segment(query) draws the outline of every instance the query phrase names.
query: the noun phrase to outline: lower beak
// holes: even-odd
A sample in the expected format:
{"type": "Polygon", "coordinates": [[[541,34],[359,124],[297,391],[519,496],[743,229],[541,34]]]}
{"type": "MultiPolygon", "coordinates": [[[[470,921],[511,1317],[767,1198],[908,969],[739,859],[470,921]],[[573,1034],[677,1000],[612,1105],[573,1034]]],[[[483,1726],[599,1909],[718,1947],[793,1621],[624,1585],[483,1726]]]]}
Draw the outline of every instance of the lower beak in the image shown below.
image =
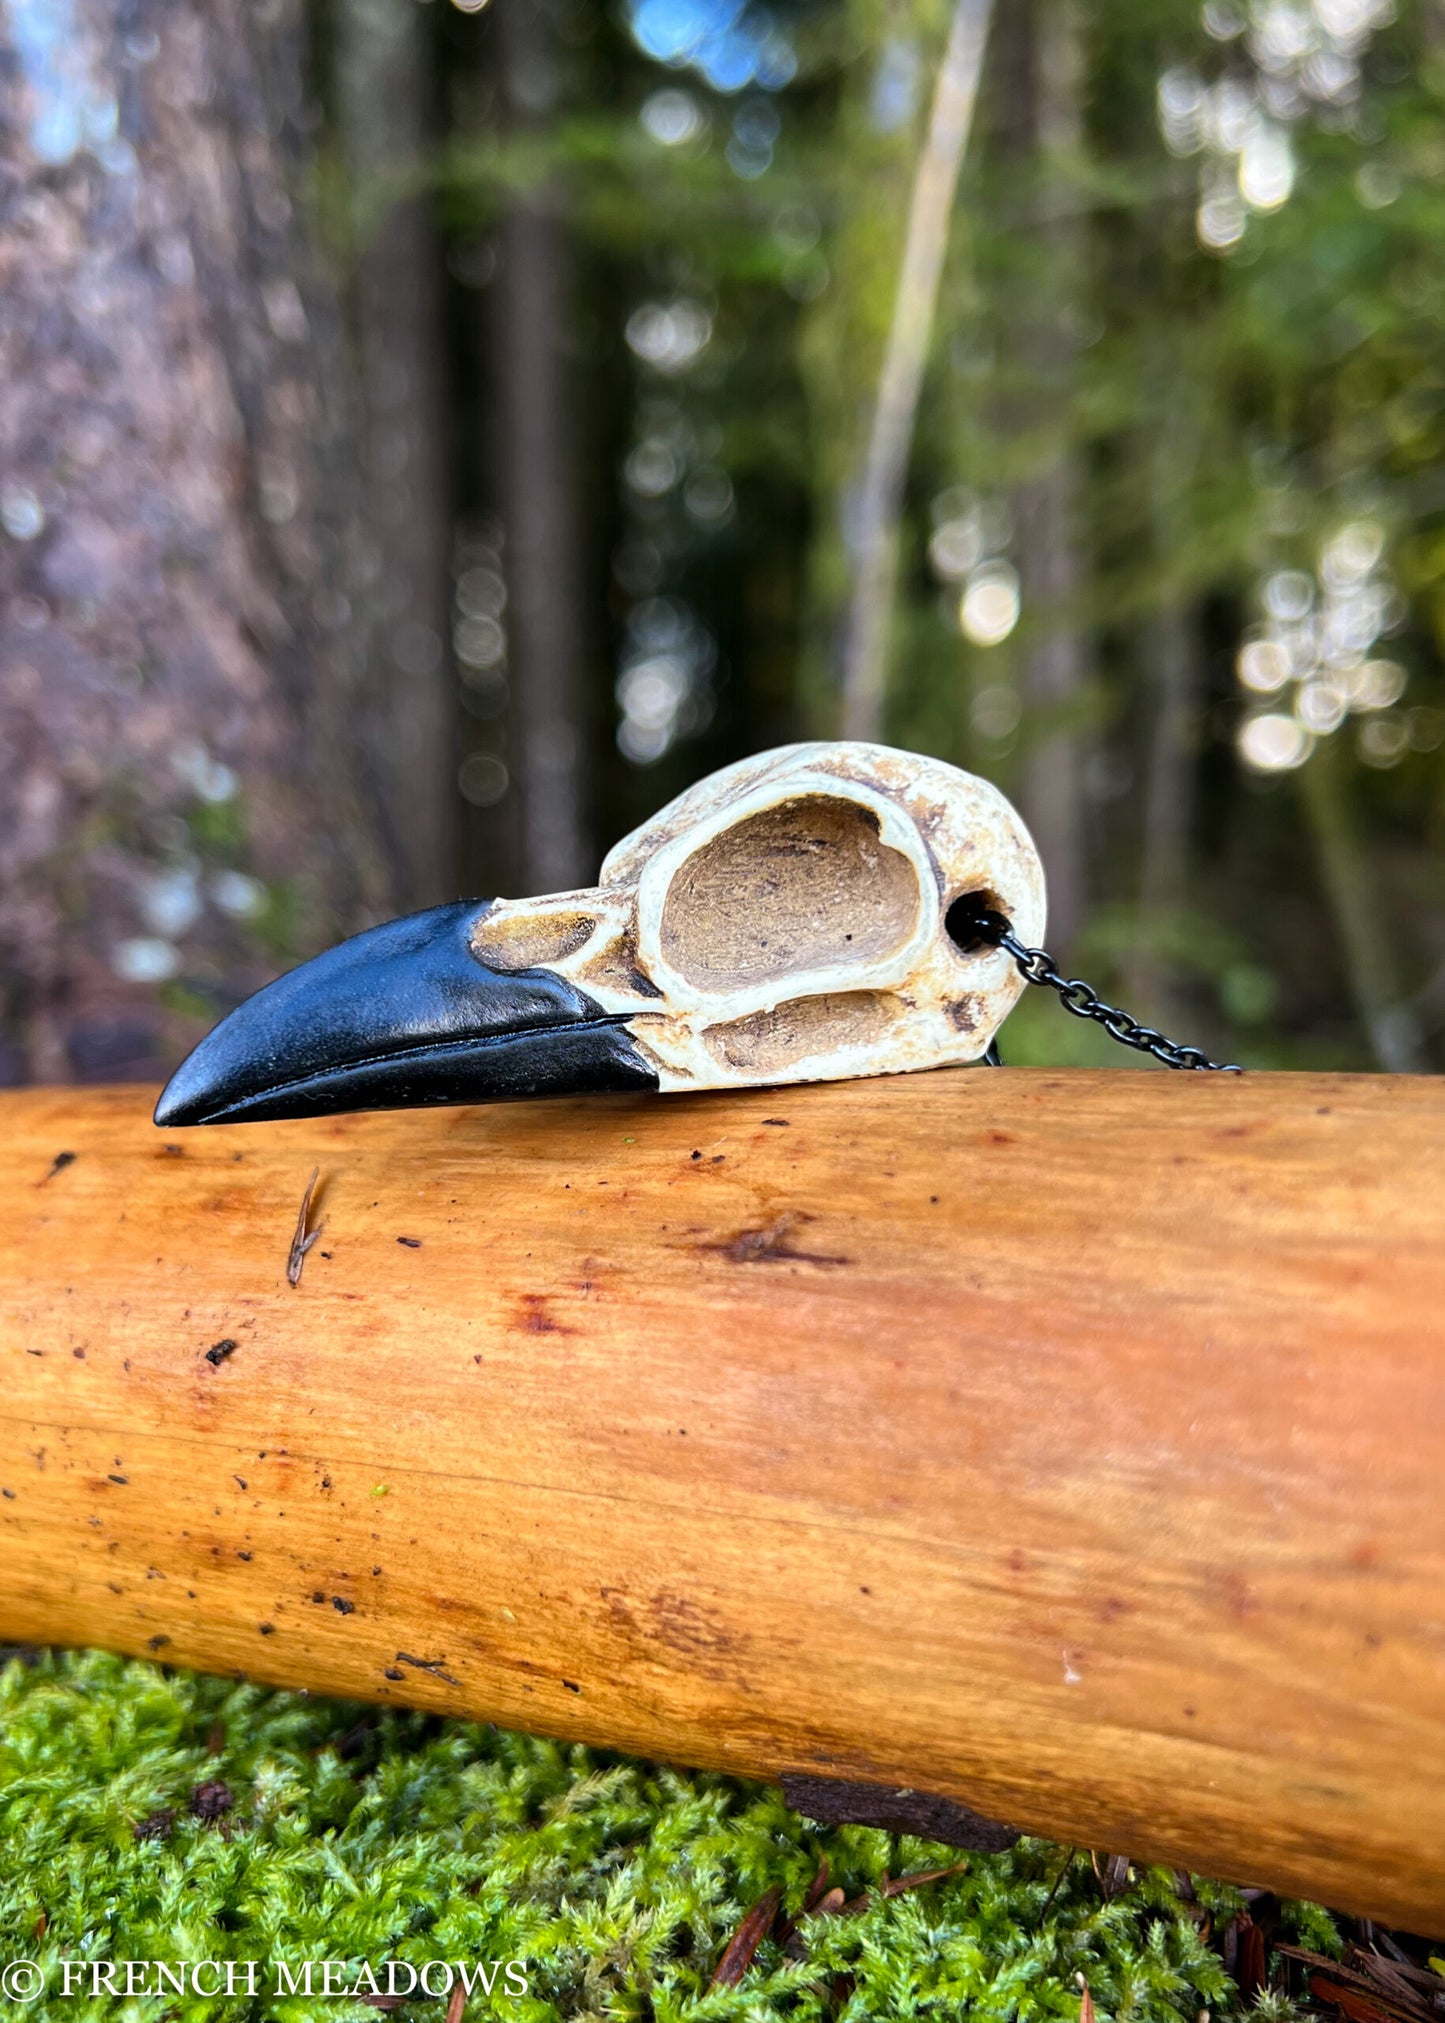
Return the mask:
{"type": "Polygon", "coordinates": [[[623,1018],[607,1014],[581,991],[544,967],[509,974],[486,968],[471,951],[471,933],[487,906],[463,902],[430,909],[364,932],[300,966],[251,997],[224,1019],[182,1064],[161,1095],[154,1122],[163,1127],[313,1116],[344,1111],[480,1102],[519,1097],[657,1089],[657,1075],[633,1044],[623,1018]]]}

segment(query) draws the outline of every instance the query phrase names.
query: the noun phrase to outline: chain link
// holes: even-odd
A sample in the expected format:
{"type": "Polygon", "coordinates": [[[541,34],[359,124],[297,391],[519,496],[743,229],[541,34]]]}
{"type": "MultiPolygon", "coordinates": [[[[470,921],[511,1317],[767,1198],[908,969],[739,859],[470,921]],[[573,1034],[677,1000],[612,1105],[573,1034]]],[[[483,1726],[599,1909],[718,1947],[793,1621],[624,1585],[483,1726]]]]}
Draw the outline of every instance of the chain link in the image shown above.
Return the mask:
{"type": "Polygon", "coordinates": [[[1084,979],[1064,977],[1046,950],[1028,947],[1014,934],[1010,921],[999,913],[981,908],[972,921],[980,940],[1009,952],[1028,982],[1055,989],[1065,1010],[1078,1017],[1096,1021],[1119,1043],[1152,1055],[1170,1068],[1240,1073],[1240,1066],[1213,1061],[1199,1048],[1173,1041],[1127,1012],[1104,1001],[1084,979]]]}

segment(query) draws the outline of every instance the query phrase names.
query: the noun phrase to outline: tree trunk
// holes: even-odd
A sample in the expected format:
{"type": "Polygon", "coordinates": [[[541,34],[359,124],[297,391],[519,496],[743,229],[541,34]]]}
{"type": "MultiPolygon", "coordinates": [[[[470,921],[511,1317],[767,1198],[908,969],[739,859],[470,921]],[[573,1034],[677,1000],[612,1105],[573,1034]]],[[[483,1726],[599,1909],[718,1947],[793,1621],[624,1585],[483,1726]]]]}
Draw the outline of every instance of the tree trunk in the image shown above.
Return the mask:
{"type": "Polygon", "coordinates": [[[1188,886],[1189,844],[1196,799],[1198,747],[1197,723],[1202,670],[1192,608],[1172,594],[1143,628],[1152,714],[1147,749],[1140,848],[1139,903],[1143,918],[1144,935],[1127,962],[1128,988],[1143,1017],[1168,1024],[1173,1015],[1175,965],[1161,953],[1160,938],[1185,905],[1188,886]]]}
{"type": "Polygon", "coordinates": [[[339,507],[350,481],[345,357],[335,305],[308,247],[296,199],[315,114],[305,88],[301,0],[201,5],[198,0],[70,0],[51,9],[0,9],[13,109],[0,142],[4,226],[0,230],[0,521],[0,950],[6,1078],[90,1079],[149,1073],[220,1009],[285,961],[395,899],[369,848],[348,753],[358,691],[346,595],[351,529],[339,507]]]}
{"type": "Polygon", "coordinates": [[[1175,1018],[1179,996],[1177,963],[1165,950],[1188,902],[1191,840],[1198,795],[1199,738],[1205,674],[1196,593],[1181,573],[1180,558],[1190,543],[1185,491],[1196,475],[1202,422],[1194,415],[1189,386],[1168,372],[1156,395],[1155,411],[1174,416],[1168,441],[1137,444],[1139,467],[1151,475],[1147,519],[1160,586],[1158,605],[1140,627],[1145,660],[1141,686],[1147,729],[1144,749],[1138,895],[1143,931],[1125,965],[1127,987],[1143,1017],[1166,1026],[1175,1018]]]}
{"type": "Polygon", "coordinates": [[[1063,459],[1055,468],[1020,487],[1016,501],[1018,562],[1025,610],[1033,613],[1038,632],[1026,648],[1024,683],[1026,724],[1040,727],[1031,739],[1022,767],[1021,806],[1046,869],[1051,945],[1062,952],[1072,946],[1082,921],[1086,903],[1084,798],[1081,738],[1071,719],[1084,679],[1083,642],[1069,609],[1079,598],[1082,571],[1074,539],[1075,487],[1071,462],[1063,459]]]}
{"type": "MultiPolygon", "coordinates": [[[[554,186],[547,182],[516,194],[503,224],[495,297],[499,484],[508,592],[509,663],[512,692],[511,758],[517,817],[517,870],[525,892],[564,890],[585,882],[594,871],[584,823],[581,726],[585,655],[577,496],[578,447],[569,397],[568,339],[570,271],[568,238],[554,186]]],[[[552,32],[542,0],[501,0],[496,13],[503,94],[509,121],[516,132],[544,125],[560,89],[552,32]]]]}
{"type": "Polygon", "coordinates": [[[455,898],[459,868],[458,713],[448,634],[449,479],[445,446],[439,251],[426,204],[411,191],[432,147],[427,14],[410,0],[339,0],[338,77],[342,139],[353,212],[354,305],[362,375],[370,655],[366,757],[393,882],[408,908],[455,898]]]}
{"type": "Polygon", "coordinates": [[[1085,819],[1081,741],[1076,722],[1086,670],[1078,606],[1084,580],[1077,528],[1077,478],[1068,438],[1069,384],[1073,346],[1069,320],[1077,299],[1078,237],[1071,219],[1058,216],[1058,158],[1077,147],[1080,121],[1078,28],[1068,0],[1018,0],[1000,15],[1001,148],[1030,174],[1036,191],[1035,264],[1016,309],[1009,341],[1021,358],[1027,378],[1027,398],[1013,425],[1046,442],[1048,461],[1018,485],[1014,498],[1017,560],[1025,625],[1023,693],[1027,742],[1021,784],[1021,805],[1043,859],[1048,881],[1051,944],[1065,951],[1078,933],[1085,907],[1085,819]]]}
{"type": "Polygon", "coordinates": [[[1427,1071],[1426,1047],[1415,1008],[1408,1002],[1400,984],[1399,967],[1378,879],[1372,872],[1358,835],[1349,793],[1345,756],[1337,738],[1323,737],[1299,774],[1303,805],[1318,860],[1321,879],[1340,940],[1349,995],[1378,1067],[1394,1074],[1421,1074],[1427,1071]]]}

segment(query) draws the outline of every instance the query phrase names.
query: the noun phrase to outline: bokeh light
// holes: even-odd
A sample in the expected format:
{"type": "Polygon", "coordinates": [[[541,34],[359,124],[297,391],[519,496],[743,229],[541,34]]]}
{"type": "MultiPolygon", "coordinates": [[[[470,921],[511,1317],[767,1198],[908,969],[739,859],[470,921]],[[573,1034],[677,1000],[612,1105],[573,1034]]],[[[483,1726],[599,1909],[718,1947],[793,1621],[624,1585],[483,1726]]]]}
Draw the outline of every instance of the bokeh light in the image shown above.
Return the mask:
{"type": "Polygon", "coordinates": [[[678,147],[693,141],[706,131],[706,117],[696,98],[690,92],[674,87],[666,87],[651,93],[642,105],[639,115],[640,123],[651,138],[661,146],[678,147]]]}
{"type": "Polygon", "coordinates": [[[1402,624],[1405,606],[1385,561],[1386,532],[1378,520],[1363,516],[1343,522],[1321,542],[1316,572],[1295,568],[1276,569],[1263,579],[1258,593],[1265,620],[1239,647],[1235,671],[1241,687],[1253,696],[1278,695],[1288,709],[1245,716],[1237,735],[1237,750],[1246,767],[1259,772],[1281,771],[1303,762],[1314,740],[1334,734],[1351,714],[1367,716],[1381,729],[1361,725],[1356,742],[1361,757],[1376,767],[1396,763],[1411,742],[1402,718],[1387,715],[1404,696],[1409,676],[1401,663],[1374,652],[1379,640],[1402,624]],[[1289,737],[1279,726],[1292,722],[1300,735],[1289,737]]]}
{"type": "Polygon", "coordinates": [[[1238,731],[1237,747],[1242,760],[1250,769],[1263,773],[1273,773],[1297,768],[1308,757],[1312,741],[1308,731],[1292,716],[1271,712],[1247,718],[1238,731]]]}
{"type": "MultiPolygon", "coordinates": [[[[1157,119],[1167,149],[1178,157],[1201,157],[1196,229],[1201,245],[1226,255],[1243,241],[1250,213],[1271,213],[1287,203],[1297,183],[1297,160],[1290,132],[1309,116],[1330,127],[1357,131],[1363,62],[1373,35],[1394,18],[1393,0],[1253,0],[1247,8],[1228,0],[1206,0],[1200,15],[1206,35],[1221,48],[1219,74],[1211,81],[1189,64],[1165,69],[1156,86],[1157,119]]],[[[1389,170],[1368,165],[1357,185],[1361,203],[1378,207],[1391,201],[1398,190],[1389,170]]]]}
{"type": "Polygon", "coordinates": [[[771,91],[782,89],[796,74],[798,60],[788,39],[765,8],[748,6],[745,0],[635,0],[631,10],[631,30],[640,47],[655,60],[676,67],[694,67],[716,91],[737,93],[752,85],[771,91]]]}
{"type": "Polygon", "coordinates": [[[624,757],[636,765],[653,764],[665,754],[677,738],[704,729],[714,713],[711,682],[718,658],[715,638],[690,605],[677,597],[652,597],[635,604],[628,617],[620,671],[615,691],[621,717],[615,740],[624,757]]]}
{"type": "Polygon", "coordinates": [[[999,560],[983,564],[971,573],[960,604],[959,621],[961,630],[972,643],[982,646],[996,645],[1008,638],[1017,624],[1020,613],[1020,584],[1017,572],[1009,563],[999,560]]]}
{"type": "Polygon", "coordinates": [[[651,302],[640,305],[629,317],[625,330],[626,339],[634,354],[661,373],[680,373],[695,363],[712,338],[712,317],[704,305],[696,300],[680,298],[670,303],[651,302]]]}

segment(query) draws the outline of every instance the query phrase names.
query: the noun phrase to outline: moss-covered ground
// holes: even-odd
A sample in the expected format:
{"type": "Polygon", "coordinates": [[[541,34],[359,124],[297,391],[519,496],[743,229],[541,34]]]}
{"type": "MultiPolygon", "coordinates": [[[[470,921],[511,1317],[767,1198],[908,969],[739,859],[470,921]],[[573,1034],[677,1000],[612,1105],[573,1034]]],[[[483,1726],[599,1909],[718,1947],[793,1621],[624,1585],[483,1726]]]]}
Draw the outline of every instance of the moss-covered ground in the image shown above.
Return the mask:
{"type": "MultiPolygon", "coordinates": [[[[1224,2018],[1243,2005],[1215,1946],[1240,1897],[1201,1881],[1190,1904],[1171,1871],[1143,1869],[1110,1897],[1089,1858],[1033,1838],[925,1885],[886,1895],[883,1882],[959,1863],[956,1851],[859,1827],[820,1832],[788,1811],[776,1790],[617,1758],[472,1724],[273,1691],[98,1654],[43,1654],[0,1670],[0,1962],[35,1960],[47,1985],[35,2001],[0,2013],[58,2019],[191,2017],[291,2023],[376,2016],[358,1996],[313,1994],[278,1992],[277,1962],[303,1987],[300,1962],[345,1962],[332,1986],[386,1989],[386,1962],[515,1962],[517,1973],[467,1997],[466,2017],[651,2019],[719,2023],[726,2019],[978,2018],[980,2023],[1080,2018],[1081,2006],[1122,2023],[1196,2023],[1202,2009],[1224,2018]],[[89,1962],[258,1960],[254,1997],[240,1968],[235,1996],[155,1993],[152,1969],[132,1981],[147,1993],[93,1992],[89,1962]],[[752,1909],[779,1890],[780,1915],[734,1986],[712,1985],[719,1963],[752,1909]],[[827,1862],[832,1897],[788,1931],[827,1862]]],[[[1319,1950],[1336,1950],[1333,1924],[1311,1907],[1284,1906],[1284,1922],[1319,1950]]],[[[398,2015],[443,2018],[446,1995],[411,1999],[398,2015]]]]}

